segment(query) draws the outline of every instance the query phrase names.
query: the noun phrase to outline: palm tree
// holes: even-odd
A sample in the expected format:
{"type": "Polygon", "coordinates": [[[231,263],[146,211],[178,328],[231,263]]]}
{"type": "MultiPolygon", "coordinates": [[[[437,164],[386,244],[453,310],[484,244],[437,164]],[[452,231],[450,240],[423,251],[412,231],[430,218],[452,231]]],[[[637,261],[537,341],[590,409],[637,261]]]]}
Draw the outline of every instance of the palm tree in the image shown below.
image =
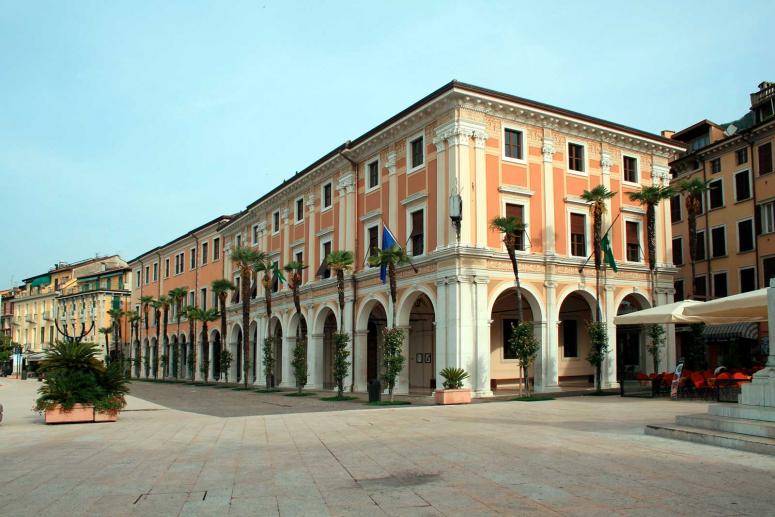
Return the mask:
{"type": "Polygon", "coordinates": [[[339,324],[339,333],[343,331],[345,295],[345,288],[344,281],[345,273],[352,270],[354,260],[352,252],[347,250],[334,251],[325,258],[327,264],[329,268],[335,271],[337,279],[338,296],[340,313],[339,324]]]}
{"type": "MultiPolygon", "coordinates": [[[[135,340],[139,341],[138,337],[139,331],[138,325],[140,318],[139,314],[132,310],[126,312],[127,322],[128,320],[130,331],[130,358],[135,360],[139,360],[139,358],[131,358],[134,351],[134,344],[135,340]]],[[[133,364],[133,360],[130,360],[130,375],[131,373],[131,364],[133,364]]]]}
{"type": "MultiPolygon", "coordinates": [[[[182,304],[186,297],[189,289],[185,287],[172,288],[167,295],[171,305],[175,306],[175,313],[177,325],[177,332],[180,333],[180,321],[183,314],[182,304]]],[[[185,366],[182,361],[178,361],[178,366],[179,370],[183,370],[185,366]]],[[[185,378],[182,371],[178,373],[181,378],[185,378]]],[[[178,357],[183,357],[179,349],[178,351],[178,357]]],[[[176,346],[180,347],[180,343],[176,346]]]]}
{"type": "Polygon", "coordinates": [[[251,287],[250,282],[254,272],[256,262],[260,259],[262,254],[252,249],[244,247],[237,247],[234,251],[231,256],[232,261],[240,273],[241,282],[240,291],[242,306],[242,324],[243,329],[242,333],[244,382],[244,387],[247,388],[248,382],[250,352],[249,347],[250,343],[249,328],[251,298],[250,295],[251,287]]]}
{"type": "Polygon", "coordinates": [[[195,382],[196,362],[196,352],[197,348],[194,336],[195,330],[195,322],[199,317],[200,310],[194,306],[187,306],[185,309],[186,314],[185,315],[189,322],[189,341],[191,348],[191,353],[189,358],[189,362],[192,366],[190,368],[191,380],[195,382]]]}
{"type": "Polygon", "coordinates": [[[689,251],[691,263],[691,292],[690,299],[694,299],[694,285],[697,250],[697,216],[701,213],[702,207],[702,199],[704,195],[709,189],[708,182],[698,178],[683,180],[679,183],[679,191],[685,195],[685,204],[687,211],[687,215],[689,234],[689,251]]]}
{"type": "Polygon", "coordinates": [[[519,272],[519,266],[516,252],[518,244],[524,236],[526,226],[519,218],[511,216],[505,217],[495,217],[490,224],[491,229],[503,234],[503,241],[510,259],[515,277],[518,319],[520,323],[524,321],[521,287],[519,272]]]}
{"type": "Polygon", "coordinates": [[[112,331],[112,327],[102,327],[98,329],[99,333],[104,335],[105,337],[106,360],[109,361],[109,337],[112,331]]]}
{"type": "MultiPolygon", "coordinates": [[[[163,336],[166,343],[169,344],[168,333],[168,328],[169,310],[171,303],[170,297],[163,295],[158,300],[162,312],[163,326],[163,336]]],[[[166,364],[170,365],[171,363],[169,356],[166,364]]],[[[169,355],[168,350],[164,350],[165,355],[169,355]]],[[[163,377],[168,374],[168,372],[164,372],[163,377]]]]}
{"type": "MultiPolygon", "coordinates": [[[[262,272],[262,284],[265,294],[265,302],[267,317],[267,329],[266,338],[264,344],[265,350],[265,354],[273,352],[271,348],[274,344],[274,340],[270,335],[272,308],[272,294],[271,290],[272,284],[272,271],[273,273],[272,263],[268,256],[262,252],[258,252],[252,268],[257,274],[262,272]]],[[[270,380],[270,376],[266,374],[266,388],[268,391],[271,387],[270,380]]]]}
{"type": "Polygon", "coordinates": [[[655,208],[662,200],[669,199],[674,193],[672,188],[655,185],[643,185],[640,191],[628,193],[631,201],[638,202],[646,207],[647,242],[649,266],[652,283],[652,306],[655,306],[655,288],[656,252],[656,213],[655,208]]]}
{"type": "Polygon", "coordinates": [[[158,374],[158,366],[160,363],[160,357],[162,352],[162,348],[159,340],[161,327],[160,328],[161,306],[161,301],[154,299],[150,303],[154,311],[154,317],[156,332],[157,360],[157,367],[154,371],[154,378],[156,378],[158,374]]]}
{"type": "Polygon", "coordinates": [[[392,321],[391,328],[395,328],[396,324],[396,303],[397,295],[396,272],[396,267],[410,262],[410,260],[405,250],[396,244],[387,249],[381,250],[377,250],[377,253],[368,258],[368,262],[372,266],[386,267],[389,279],[389,290],[393,308],[392,313],[392,321]]]}
{"type": "Polygon", "coordinates": [[[222,351],[225,343],[227,343],[226,334],[227,330],[226,309],[226,303],[229,292],[235,289],[234,283],[226,279],[219,279],[213,281],[211,284],[212,291],[216,294],[219,304],[220,326],[220,333],[221,347],[222,351]]]}
{"type": "Polygon", "coordinates": [[[580,197],[590,205],[589,209],[593,220],[593,239],[594,261],[596,273],[596,321],[600,321],[601,317],[600,312],[600,270],[602,263],[602,251],[601,247],[603,215],[606,213],[606,201],[612,198],[616,193],[608,190],[605,185],[599,185],[590,191],[585,190],[580,197]]]}
{"type": "MultiPolygon", "coordinates": [[[[121,330],[120,326],[121,318],[125,317],[125,313],[120,307],[108,309],[108,314],[111,319],[111,326],[114,348],[116,355],[121,356],[121,346],[120,342],[121,336],[121,330]]],[[[108,356],[111,360],[114,358],[110,357],[110,351],[108,356]]]]}
{"type": "MultiPolygon", "coordinates": [[[[209,347],[208,328],[208,323],[215,321],[219,318],[218,311],[214,308],[204,310],[200,309],[196,309],[196,319],[202,322],[202,328],[201,332],[203,349],[208,351],[209,347]]],[[[203,373],[204,381],[208,382],[209,364],[209,360],[203,360],[203,373]]]]}
{"type": "Polygon", "coordinates": [[[149,323],[148,320],[148,310],[150,305],[153,300],[153,296],[145,295],[140,297],[140,301],[142,305],[142,308],[144,320],[145,337],[147,340],[148,336],[149,323]]]}
{"type": "Polygon", "coordinates": [[[297,314],[296,341],[294,353],[294,367],[297,373],[297,384],[298,392],[301,393],[306,380],[299,378],[298,373],[300,370],[296,369],[296,365],[299,364],[304,368],[304,377],[306,377],[306,366],[304,366],[306,354],[304,350],[301,336],[301,315],[299,288],[302,282],[302,271],[308,267],[300,261],[292,261],[285,265],[283,269],[288,273],[289,280],[288,285],[291,290],[295,309],[297,314]],[[297,357],[302,361],[296,363],[297,357]]]}

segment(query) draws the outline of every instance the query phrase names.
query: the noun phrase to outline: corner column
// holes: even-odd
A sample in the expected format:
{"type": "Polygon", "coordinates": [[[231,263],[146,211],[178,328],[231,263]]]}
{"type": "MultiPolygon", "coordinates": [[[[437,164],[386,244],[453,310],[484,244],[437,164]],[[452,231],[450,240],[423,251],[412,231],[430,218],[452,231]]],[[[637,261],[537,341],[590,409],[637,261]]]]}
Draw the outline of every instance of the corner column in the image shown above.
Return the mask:
{"type": "Polygon", "coordinates": [[[436,230],[437,240],[437,249],[441,249],[447,245],[447,233],[442,230],[448,226],[448,201],[449,195],[447,191],[447,185],[446,152],[445,138],[437,132],[437,136],[434,138],[433,142],[436,147],[436,174],[437,180],[436,184],[437,206],[436,230]]]}

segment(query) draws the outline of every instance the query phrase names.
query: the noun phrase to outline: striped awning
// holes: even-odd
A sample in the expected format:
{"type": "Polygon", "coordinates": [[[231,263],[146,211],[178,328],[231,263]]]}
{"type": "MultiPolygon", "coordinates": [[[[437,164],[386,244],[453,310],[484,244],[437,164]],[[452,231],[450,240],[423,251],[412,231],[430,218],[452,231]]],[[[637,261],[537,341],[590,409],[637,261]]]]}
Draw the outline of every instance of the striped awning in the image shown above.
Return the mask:
{"type": "Polygon", "coordinates": [[[703,337],[707,339],[712,339],[719,340],[741,338],[750,339],[754,340],[758,339],[759,327],[759,323],[728,323],[730,324],[712,325],[707,325],[703,331],[703,337]]]}

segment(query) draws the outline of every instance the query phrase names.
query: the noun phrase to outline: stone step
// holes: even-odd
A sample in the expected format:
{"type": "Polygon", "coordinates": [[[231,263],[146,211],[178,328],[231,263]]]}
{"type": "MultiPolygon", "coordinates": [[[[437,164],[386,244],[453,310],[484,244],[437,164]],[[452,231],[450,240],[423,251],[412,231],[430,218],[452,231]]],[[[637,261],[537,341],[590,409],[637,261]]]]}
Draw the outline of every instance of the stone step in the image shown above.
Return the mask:
{"type": "Polygon", "coordinates": [[[727,417],[751,420],[756,420],[770,422],[775,422],[775,407],[755,406],[741,404],[725,403],[711,404],[708,409],[708,414],[714,416],[727,417]]]}
{"type": "Polygon", "coordinates": [[[646,425],[645,434],[649,435],[729,448],[737,450],[771,455],[775,455],[775,439],[756,436],[751,436],[728,432],[703,429],[675,424],[665,425],[646,425]]]}
{"type": "Polygon", "coordinates": [[[704,414],[695,414],[691,415],[681,415],[676,417],[676,424],[682,426],[734,433],[752,436],[756,436],[775,439],[775,422],[737,418],[704,414]]]}

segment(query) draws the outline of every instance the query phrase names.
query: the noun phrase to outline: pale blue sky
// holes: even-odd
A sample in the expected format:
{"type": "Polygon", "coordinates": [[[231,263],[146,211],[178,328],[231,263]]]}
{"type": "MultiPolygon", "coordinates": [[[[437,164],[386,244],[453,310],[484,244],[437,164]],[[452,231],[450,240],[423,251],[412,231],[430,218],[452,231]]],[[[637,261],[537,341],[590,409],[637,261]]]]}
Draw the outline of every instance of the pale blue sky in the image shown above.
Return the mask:
{"type": "Polygon", "coordinates": [[[220,214],[235,212],[343,141],[354,138],[454,78],[648,130],[679,129],[705,117],[721,122],[737,118],[748,109],[748,96],[762,80],[775,80],[775,55],[770,44],[775,10],[773,1],[751,2],[516,2],[267,2],[143,2],[0,2],[0,194],[3,206],[0,263],[0,288],[45,271],[57,260],[74,261],[99,253],[120,253],[127,260],[220,214]]]}

